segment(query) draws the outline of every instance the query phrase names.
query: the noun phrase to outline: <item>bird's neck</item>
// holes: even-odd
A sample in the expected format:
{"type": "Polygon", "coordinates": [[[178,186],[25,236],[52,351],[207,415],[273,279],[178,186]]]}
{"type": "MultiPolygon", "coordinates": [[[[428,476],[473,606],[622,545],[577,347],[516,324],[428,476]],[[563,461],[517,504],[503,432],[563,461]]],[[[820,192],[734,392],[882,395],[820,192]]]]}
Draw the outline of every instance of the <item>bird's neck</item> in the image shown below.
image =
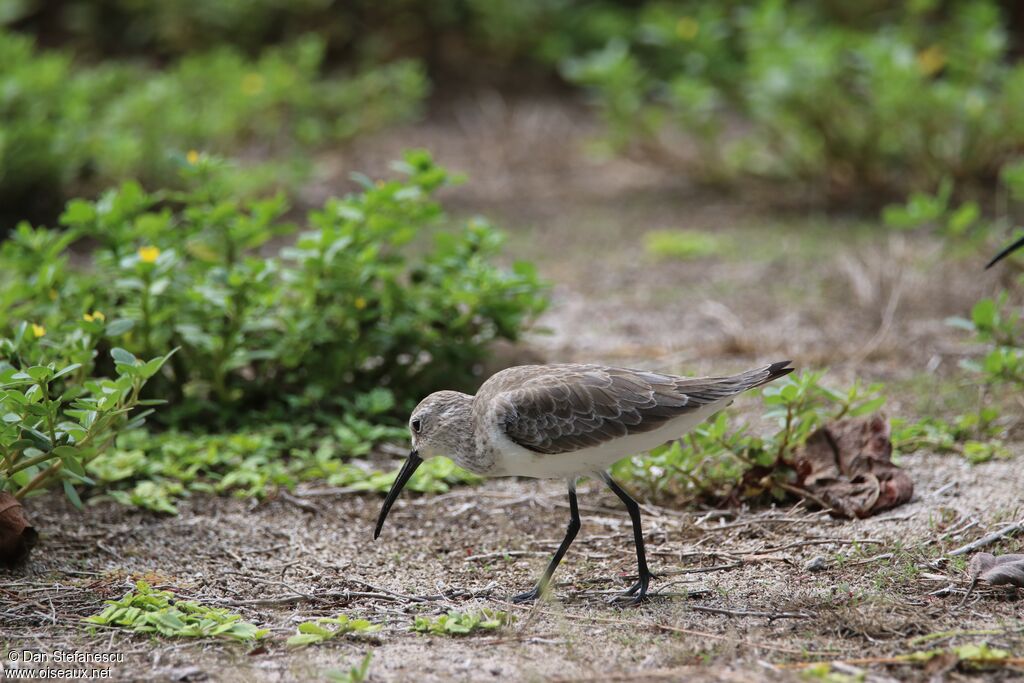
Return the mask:
{"type": "Polygon", "coordinates": [[[476,458],[476,444],[472,404],[473,396],[464,394],[446,408],[443,418],[446,425],[444,446],[446,454],[461,465],[476,458]]]}

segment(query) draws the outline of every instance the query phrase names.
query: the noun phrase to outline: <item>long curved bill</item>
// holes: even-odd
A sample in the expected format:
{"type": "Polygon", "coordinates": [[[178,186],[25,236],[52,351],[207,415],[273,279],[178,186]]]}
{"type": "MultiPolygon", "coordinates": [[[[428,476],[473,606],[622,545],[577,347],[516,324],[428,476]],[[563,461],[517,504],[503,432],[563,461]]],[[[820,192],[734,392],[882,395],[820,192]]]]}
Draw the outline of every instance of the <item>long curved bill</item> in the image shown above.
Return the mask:
{"type": "Polygon", "coordinates": [[[994,257],[990,261],[986,266],[986,269],[990,268],[998,262],[1016,250],[1024,245],[1024,236],[1002,250],[994,257]]]}
{"type": "Polygon", "coordinates": [[[419,456],[417,451],[413,449],[410,453],[405,463],[394,482],[387,496],[381,509],[374,533],[375,541],[379,536],[386,518],[393,504],[398,497],[401,491],[413,474],[423,461],[419,456]]]}

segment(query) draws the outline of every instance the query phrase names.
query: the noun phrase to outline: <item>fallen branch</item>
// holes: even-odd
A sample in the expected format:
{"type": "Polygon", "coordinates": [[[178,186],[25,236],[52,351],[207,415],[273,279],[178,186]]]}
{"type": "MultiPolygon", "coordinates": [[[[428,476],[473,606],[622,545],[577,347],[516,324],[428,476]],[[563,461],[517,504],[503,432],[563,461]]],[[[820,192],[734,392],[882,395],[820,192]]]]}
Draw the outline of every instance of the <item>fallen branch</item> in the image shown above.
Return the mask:
{"type": "Polygon", "coordinates": [[[743,617],[755,617],[766,618],[770,620],[789,618],[811,618],[811,615],[799,612],[771,612],[740,610],[733,610],[721,608],[693,605],[690,609],[701,612],[728,616],[743,617]]]}
{"type": "Polygon", "coordinates": [[[1024,530],[1024,518],[1016,523],[1012,524],[997,532],[991,533],[973,542],[966,544],[946,554],[950,557],[962,555],[992,544],[1008,536],[1024,530]]]}

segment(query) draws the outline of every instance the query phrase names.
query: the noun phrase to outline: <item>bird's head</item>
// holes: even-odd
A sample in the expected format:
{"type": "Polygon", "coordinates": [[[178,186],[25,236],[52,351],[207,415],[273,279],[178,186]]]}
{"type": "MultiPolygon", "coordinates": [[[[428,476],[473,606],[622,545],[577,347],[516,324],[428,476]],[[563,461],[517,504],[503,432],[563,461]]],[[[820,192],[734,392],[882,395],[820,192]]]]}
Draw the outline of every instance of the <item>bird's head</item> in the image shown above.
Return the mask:
{"type": "Polygon", "coordinates": [[[429,395],[419,403],[410,416],[409,423],[412,445],[412,449],[405,463],[396,478],[382,506],[373,537],[378,537],[391,507],[410,478],[424,460],[439,456],[455,457],[467,447],[472,438],[471,419],[471,396],[456,391],[440,391],[429,395]]]}

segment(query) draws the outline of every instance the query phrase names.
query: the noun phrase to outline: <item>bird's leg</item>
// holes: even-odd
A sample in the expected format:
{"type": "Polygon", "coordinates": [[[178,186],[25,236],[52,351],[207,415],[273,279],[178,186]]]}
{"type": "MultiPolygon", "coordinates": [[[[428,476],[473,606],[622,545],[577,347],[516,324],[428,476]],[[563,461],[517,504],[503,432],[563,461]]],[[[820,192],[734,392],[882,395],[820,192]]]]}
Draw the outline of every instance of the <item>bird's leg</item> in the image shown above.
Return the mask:
{"type": "Polygon", "coordinates": [[[546,591],[553,574],[570,545],[576,536],[581,526],[576,495],[576,481],[574,477],[568,481],[568,495],[570,507],[570,518],[566,533],[564,538],[534,589],[530,591],[514,596],[511,601],[518,603],[536,600],[546,591]]]}
{"type": "Polygon", "coordinates": [[[641,522],[639,506],[606,472],[600,472],[599,475],[612,491],[625,505],[631,519],[637,555],[638,571],[638,581],[622,595],[625,596],[633,596],[633,604],[638,604],[646,599],[649,583],[654,576],[650,571],[647,564],[641,522]]]}

